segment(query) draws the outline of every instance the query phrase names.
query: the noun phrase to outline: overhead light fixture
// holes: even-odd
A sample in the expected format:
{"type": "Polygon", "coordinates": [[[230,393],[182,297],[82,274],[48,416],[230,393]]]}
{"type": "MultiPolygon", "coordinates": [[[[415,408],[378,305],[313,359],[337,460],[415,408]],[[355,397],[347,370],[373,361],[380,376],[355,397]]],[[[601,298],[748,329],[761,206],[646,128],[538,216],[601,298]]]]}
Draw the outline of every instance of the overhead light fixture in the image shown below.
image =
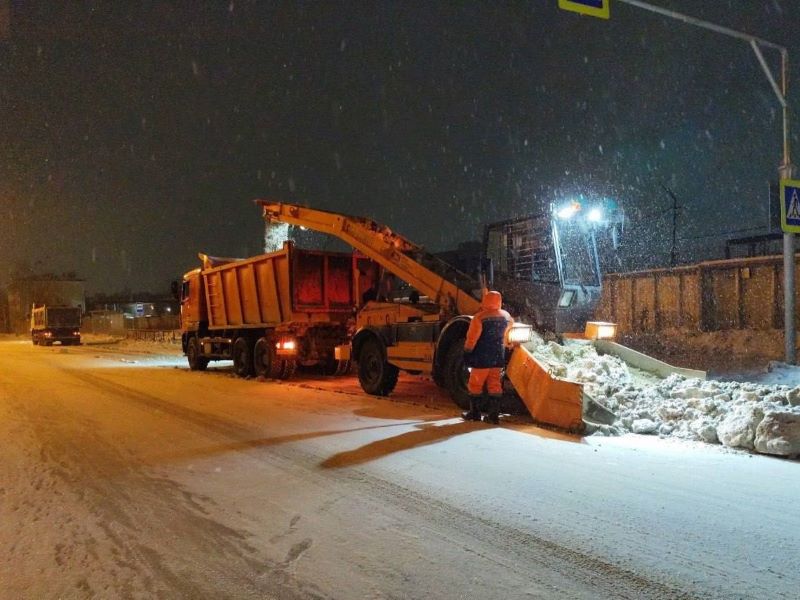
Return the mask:
{"type": "Polygon", "coordinates": [[[576,202],[571,202],[558,210],[556,214],[559,218],[564,219],[569,219],[575,215],[581,208],[580,203],[576,202]]]}

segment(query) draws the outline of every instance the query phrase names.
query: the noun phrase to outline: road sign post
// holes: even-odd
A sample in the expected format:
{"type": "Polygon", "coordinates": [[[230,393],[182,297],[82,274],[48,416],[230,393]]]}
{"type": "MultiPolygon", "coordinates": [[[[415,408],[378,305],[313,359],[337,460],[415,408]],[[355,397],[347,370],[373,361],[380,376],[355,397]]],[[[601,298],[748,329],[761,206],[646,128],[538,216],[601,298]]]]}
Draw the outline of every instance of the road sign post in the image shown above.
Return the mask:
{"type": "MultiPolygon", "coordinates": [[[[785,359],[787,363],[792,364],[796,363],[796,338],[795,315],[796,310],[795,287],[795,234],[800,231],[800,180],[782,179],[780,186],[781,218],[781,226],[784,232],[784,250],[783,254],[785,326],[785,359]]],[[[791,169],[788,169],[787,175],[791,175],[791,169]]]]}

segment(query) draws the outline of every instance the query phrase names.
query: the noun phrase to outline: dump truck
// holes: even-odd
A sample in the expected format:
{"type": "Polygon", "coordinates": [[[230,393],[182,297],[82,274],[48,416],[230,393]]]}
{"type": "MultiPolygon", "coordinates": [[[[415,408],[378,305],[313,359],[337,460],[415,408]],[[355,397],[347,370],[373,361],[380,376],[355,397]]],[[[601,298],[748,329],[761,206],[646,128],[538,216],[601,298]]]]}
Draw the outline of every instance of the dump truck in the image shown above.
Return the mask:
{"type": "Polygon", "coordinates": [[[50,305],[41,305],[33,304],[31,310],[31,340],[34,345],[44,345],[49,346],[56,342],[66,345],[77,345],[81,343],[81,334],[80,330],[82,313],[81,307],[50,305]]]}
{"type": "MultiPolygon", "coordinates": [[[[336,358],[345,362],[352,360],[357,363],[359,383],[364,391],[373,395],[389,395],[395,386],[400,371],[430,374],[438,385],[447,389],[455,403],[463,408],[468,408],[469,398],[466,386],[468,371],[463,362],[464,339],[472,316],[480,307],[480,297],[486,288],[487,280],[477,280],[455,269],[387,227],[369,219],[266,200],[257,200],[267,224],[295,225],[337,237],[413,288],[406,297],[369,300],[357,310],[353,333],[348,342],[334,348],[336,358]]],[[[616,418],[608,409],[590,397],[580,383],[557,377],[523,345],[530,340],[533,328],[517,322],[508,335],[512,346],[506,370],[512,392],[503,399],[515,410],[521,403],[536,421],[579,432],[587,422],[609,424],[616,418]]],[[[602,353],[615,355],[635,367],[664,377],[671,373],[704,378],[703,372],[678,369],[629,349],[608,339],[614,337],[614,324],[589,322],[582,336],[602,353]]]]}
{"type": "Polygon", "coordinates": [[[346,360],[336,360],[334,348],[350,340],[353,314],[365,290],[377,285],[378,270],[371,260],[354,254],[304,250],[287,241],[281,250],[245,259],[219,258],[200,253],[201,266],[184,274],[180,288],[182,345],[191,370],[205,370],[211,360],[233,360],[235,373],[244,378],[252,375],[281,379],[290,379],[298,366],[319,366],[328,374],[344,373],[350,366],[346,360]]]}

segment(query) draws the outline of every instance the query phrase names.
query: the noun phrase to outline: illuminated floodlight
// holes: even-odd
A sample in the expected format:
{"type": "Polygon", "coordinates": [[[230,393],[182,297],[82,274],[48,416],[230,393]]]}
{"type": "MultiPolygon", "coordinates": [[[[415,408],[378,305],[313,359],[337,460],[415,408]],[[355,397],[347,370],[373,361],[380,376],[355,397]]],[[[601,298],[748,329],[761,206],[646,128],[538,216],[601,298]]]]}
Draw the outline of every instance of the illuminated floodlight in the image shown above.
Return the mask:
{"type": "Polygon", "coordinates": [[[573,202],[564,206],[557,211],[557,216],[562,219],[569,219],[575,215],[581,208],[579,202],[573,202]]]}
{"type": "Polygon", "coordinates": [[[587,216],[587,220],[593,222],[597,222],[601,221],[603,216],[602,211],[598,208],[594,208],[590,210],[587,216]]]}

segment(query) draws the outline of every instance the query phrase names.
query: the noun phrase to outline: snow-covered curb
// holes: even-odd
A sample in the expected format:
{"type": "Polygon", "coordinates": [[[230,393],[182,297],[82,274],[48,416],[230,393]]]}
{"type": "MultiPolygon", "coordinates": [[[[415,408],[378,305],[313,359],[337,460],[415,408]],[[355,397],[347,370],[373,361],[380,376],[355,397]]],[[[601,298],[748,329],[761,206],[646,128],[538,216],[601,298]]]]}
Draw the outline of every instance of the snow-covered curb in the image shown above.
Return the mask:
{"type": "Polygon", "coordinates": [[[592,432],[597,435],[617,435],[630,432],[722,444],[728,447],[754,450],[761,453],[785,456],[800,456],[800,386],[774,385],[746,382],[720,381],[706,381],[673,375],[663,379],[632,369],[617,357],[597,354],[592,344],[570,341],[563,345],[536,340],[526,346],[540,360],[548,364],[556,375],[585,384],[586,392],[619,416],[614,426],[598,426],[592,432]]]}

